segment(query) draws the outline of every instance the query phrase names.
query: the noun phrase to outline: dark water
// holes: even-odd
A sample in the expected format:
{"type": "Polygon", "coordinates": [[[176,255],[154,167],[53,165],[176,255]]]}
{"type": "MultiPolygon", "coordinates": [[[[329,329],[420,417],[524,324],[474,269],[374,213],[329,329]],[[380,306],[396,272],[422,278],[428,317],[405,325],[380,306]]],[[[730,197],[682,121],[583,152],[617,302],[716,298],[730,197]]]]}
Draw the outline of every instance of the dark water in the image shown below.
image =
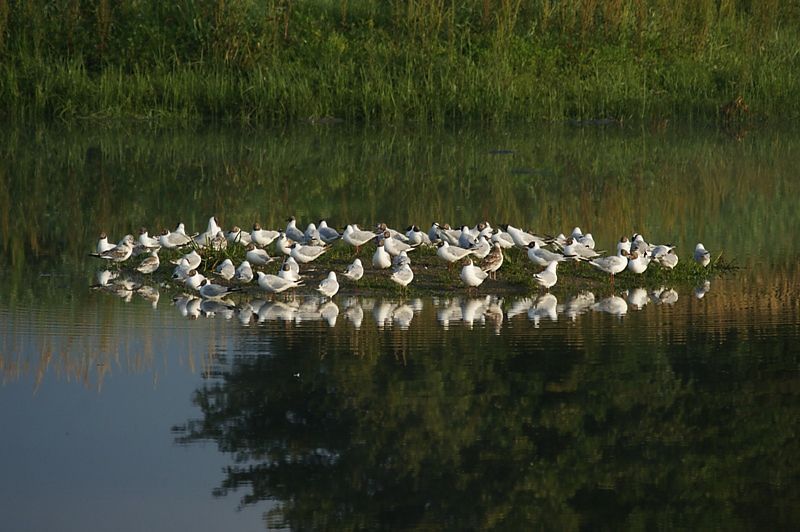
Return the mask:
{"type": "Polygon", "coordinates": [[[133,128],[108,132],[15,129],[4,133],[0,166],[0,379],[0,447],[2,528],[11,530],[340,529],[511,529],[794,528],[800,521],[800,422],[800,287],[796,164],[800,135],[790,131],[755,131],[738,141],[718,132],[575,129],[429,132],[303,129],[280,132],[147,132],[133,128]],[[200,231],[211,213],[225,224],[278,226],[287,215],[395,225],[508,221],[554,233],[580,225],[608,248],[618,235],[635,230],[677,243],[685,256],[697,240],[741,266],[736,272],[709,281],[586,292],[566,284],[553,291],[499,296],[486,286],[475,296],[459,291],[433,297],[343,293],[327,304],[303,292],[295,299],[239,298],[236,310],[211,308],[196,300],[171,301],[175,291],[161,288],[158,299],[91,289],[96,265],[86,257],[100,229],[119,236],[140,226],[172,226],[179,220],[200,231]]]}

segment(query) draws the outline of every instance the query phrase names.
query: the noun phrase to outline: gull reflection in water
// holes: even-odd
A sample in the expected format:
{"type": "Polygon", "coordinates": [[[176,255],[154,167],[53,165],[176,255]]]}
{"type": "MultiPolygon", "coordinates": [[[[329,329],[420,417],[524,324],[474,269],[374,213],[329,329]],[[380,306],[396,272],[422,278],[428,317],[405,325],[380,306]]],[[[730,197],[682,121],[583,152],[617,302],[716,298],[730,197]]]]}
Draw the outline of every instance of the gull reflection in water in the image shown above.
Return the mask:
{"type": "Polygon", "coordinates": [[[484,313],[490,302],[490,296],[486,296],[483,298],[473,298],[463,301],[461,305],[461,319],[466,325],[468,329],[472,329],[475,321],[484,322],[484,313]]]}
{"type": "Polygon", "coordinates": [[[627,313],[628,306],[625,300],[618,296],[610,296],[599,301],[592,306],[593,310],[610,314],[621,317],[627,313]]]}
{"type": "Polygon", "coordinates": [[[157,309],[158,302],[160,298],[160,294],[157,288],[147,285],[143,285],[137,289],[136,293],[145,300],[151,303],[152,309],[157,309]]]}
{"type": "Polygon", "coordinates": [[[557,321],[557,311],[558,303],[557,298],[553,295],[548,293],[539,297],[529,310],[527,311],[528,319],[533,322],[535,328],[538,328],[542,318],[546,318],[552,321],[557,321]]]}
{"type": "Polygon", "coordinates": [[[709,280],[705,280],[702,284],[694,288],[694,296],[698,299],[702,299],[708,292],[710,290],[711,284],[709,280]]]}
{"type": "Polygon", "coordinates": [[[460,301],[457,297],[454,299],[447,299],[443,302],[443,306],[437,312],[437,319],[444,330],[448,330],[450,321],[461,320],[462,316],[460,301]]]}
{"type": "Polygon", "coordinates": [[[636,310],[641,310],[646,306],[649,301],[649,297],[647,291],[643,288],[635,288],[633,289],[624,291],[623,294],[629,304],[636,310]]]}
{"type": "Polygon", "coordinates": [[[560,310],[564,314],[573,322],[575,322],[578,316],[587,312],[595,302],[595,297],[593,293],[588,291],[583,291],[569,298],[560,310]]]}
{"type": "Polygon", "coordinates": [[[290,304],[279,301],[275,301],[271,302],[265,302],[258,310],[257,317],[258,315],[257,323],[263,323],[269,321],[276,321],[293,322],[298,309],[296,304],[290,304]]]}
{"type": "Polygon", "coordinates": [[[376,303],[372,310],[374,320],[379,329],[381,329],[391,324],[392,314],[394,309],[397,305],[382,299],[380,302],[376,303]]]}
{"type": "Polygon", "coordinates": [[[200,310],[203,316],[210,318],[212,317],[219,316],[227,320],[233,318],[235,311],[235,304],[229,299],[220,300],[210,299],[203,299],[200,305],[200,310]]]}
{"type": "Polygon", "coordinates": [[[356,298],[347,298],[345,305],[345,310],[344,315],[347,320],[352,323],[355,329],[360,329],[364,315],[363,307],[360,301],[356,298]]]}
{"type": "Polygon", "coordinates": [[[659,288],[651,291],[650,296],[651,300],[655,303],[659,305],[663,304],[668,305],[672,305],[677,302],[678,298],[678,292],[671,288],[659,287],[659,288]]]}
{"type": "Polygon", "coordinates": [[[325,321],[326,321],[329,327],[335,327],[339,313],[339,308],[331,299],[326,302],[318,308],[318,315],[325,321]]]}
{"type": "Polygon", "coordinates": [[[512,302],[511,306],[507,312],[507,317],[510,321],[512,319],[517,315],[526,314],[533,305],[535,301],[529,297],[524,297],[512,302]]]}
{"type": "Polygon", "coordinates": [[[393,309],[392,318],[393,322],[402,330],[407,330],[414,316],[414,310],[409,304],[404,304],[393,309]]]}

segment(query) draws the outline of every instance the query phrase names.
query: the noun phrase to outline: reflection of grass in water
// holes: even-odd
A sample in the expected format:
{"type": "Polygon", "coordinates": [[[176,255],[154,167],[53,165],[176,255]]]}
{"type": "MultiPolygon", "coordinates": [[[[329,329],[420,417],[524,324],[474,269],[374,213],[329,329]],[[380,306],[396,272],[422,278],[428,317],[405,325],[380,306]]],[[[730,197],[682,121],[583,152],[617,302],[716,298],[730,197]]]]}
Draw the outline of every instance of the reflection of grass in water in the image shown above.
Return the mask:
{"type": "Polygon", "coordinates": [[[334,129],[298,129],[278,136],[268,132],[192,134],[155,131],[148,136],[125,130],[101,133],[67,130],[43,130],[35,134],[13,129],[0,146],[0,217],[3,261],[18,268],[38,257],[64,264],[79,264],[102,228],[116,238],[145,224],[153,235],[182,219],[190,229],[203,230],[208,216],[214,212],[227,228],[235,223],[246,229],[256,220],[269,227],[282,227],[286,216],[294,213],[303,223],[322,216],[338,226],[355,219],[367,227],[380,220],[403,227],[413,220],[425,230],[434,219],[455,225],[488,219],[494,223],[510,222],[544,232],[569,232],[575,223],[594,233],[600,247],[609,247],[619,235],[637,230],[656,241],[674,241],[685,253],[699,240],[712,250],[763,255],[769,261],[781,262],[785,248],[768,244],[765,233],[787,234],[800,223],[793,200],[798,185],[786,177],[793,173],[796,135],[770,131],[738,143],[711,133],[633,136],[626,131],[557,128],[511,136],[499,131],[461,133],[353,131],[334,129]],[[511,150],[505,154],[490,153],[497,147],[511,150]]]}

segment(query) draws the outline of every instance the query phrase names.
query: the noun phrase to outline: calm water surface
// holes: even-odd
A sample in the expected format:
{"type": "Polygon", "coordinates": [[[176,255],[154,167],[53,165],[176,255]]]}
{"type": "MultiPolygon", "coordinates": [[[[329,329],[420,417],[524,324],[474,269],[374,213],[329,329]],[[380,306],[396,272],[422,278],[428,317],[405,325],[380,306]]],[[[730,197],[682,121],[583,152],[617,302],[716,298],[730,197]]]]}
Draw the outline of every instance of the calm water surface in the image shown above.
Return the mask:
{"type": "Polygon", "coordinates": [[[0,384],[0,501],[3,530],[138,530],[372,529],[789,528],[800,524],[800,396],[800,247],[791,236],[800,225],[796,164],[800,135],[791,131],[754,131],[739,141],[716,132],[562,128],[543,130],[421,132],[302,128],[289,131],[148,132],[134,128],[104,132],[18,129],[5,132],[0,145],[0,384]],[[201,232],[212,213],[224,224],[280,226],[290,213],[304,222],[319,219],[428,226],[434,219],[456,225],[487,219],[558,233],[579,224],[608,249],[620,234],[636,231],[677,244],[685,261],[697,240],[741,267],[736,273],[702,281],[583,291],[562,280],[551,293],[494,294],[488,282],[475,296],[460,290],[437,296],[413,292],[406,297],[348,290],[326,303],[307,293],[267,302],[255,292],[236,298],[236,309],[214,308],[160,286],[157,297],[90,289],[98,265],[86,256],[101,229],[116,238],[143,225],[155,228],[181,221],[201,232]]]}

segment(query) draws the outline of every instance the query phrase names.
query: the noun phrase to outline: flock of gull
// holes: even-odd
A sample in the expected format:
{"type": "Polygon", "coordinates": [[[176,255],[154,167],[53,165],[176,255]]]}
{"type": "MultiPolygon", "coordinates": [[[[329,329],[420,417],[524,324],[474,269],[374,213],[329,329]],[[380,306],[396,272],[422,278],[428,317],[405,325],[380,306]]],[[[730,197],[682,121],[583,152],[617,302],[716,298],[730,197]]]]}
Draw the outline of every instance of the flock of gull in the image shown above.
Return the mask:
{"type": "MultiPolygon", "coordinates": [[[[257,222],[249,232],[235,226],[223,231],[215,217],[210,217],[205,233],[188,234],[182,222],[172,231],[164,229],[157,238],[141,227],[138,238],[129,234],[116,244],[110,242],[106,234],[102,234],[92,255],[117,266],[98,272],[98,287],[116,291],[121,295],[136,291],[148,299],[147,291],[158,292],[141,282],[119,276],[121,266],[147,277],[164,268],[172,271],[172,279],[185,287],[187,294],[175,299],[188,305],[196,299],[212,311],[234,308],[228,296],[253,284],[268,294],[277,294],[304,286],[304,276],[313,269],[312,263],[327,252],[339,240],[357,253],[362,246],[375,243],[371,263],[367,268],[357,256],[343,271],[329,271],[316,287],[323,300],[329,302],[340,290],[339,274],[355,286],[371,270],[392,270],[389,279],[404,289],[415,279],[412,263],[413,251],[424,246],[437,246],[436,256],[450,268],[457,264],[461,265],[460,280],[472,292],[488,278],[495,278],[504,264],[504,250],[515,248],[522,250],[532,264],[540,268],[532,279],[547,291],[545,300],[550,301],[549,289],[558,282],[557,267],[564,261],[580,261],[608,274],[613,285],[614,276],[627,270],[635,275],[644,273],[652,263],[666,269],[673,269],[679,261],[673,245],[648,243],[641,234],[620,237],[614,253],[604,255],[595,248],[594,238],[577,227],[568,235],[540,235],[506,224],[494,229],[487,221],[457,229],[434,222],[426,232],[413,224],[401,232],[381,223],[371,230],[364,230],[355,224],[348,224],[341,233],[323,221],[300,230],[294,217],[289,218],[284,230],[263,229],[257,222]],[[230,246],[242,246],[245,258],[237,265],[228,258],[220,260],[230,246]],[[158,255],[167,249],[173,258],[165,264],[158,255]],[[272,263],[280,264],[276,274],[263,271],[272,263]]],[[[710,265],[711,255],[699,242],[692,258],[703,267],[710,265]]]]}

